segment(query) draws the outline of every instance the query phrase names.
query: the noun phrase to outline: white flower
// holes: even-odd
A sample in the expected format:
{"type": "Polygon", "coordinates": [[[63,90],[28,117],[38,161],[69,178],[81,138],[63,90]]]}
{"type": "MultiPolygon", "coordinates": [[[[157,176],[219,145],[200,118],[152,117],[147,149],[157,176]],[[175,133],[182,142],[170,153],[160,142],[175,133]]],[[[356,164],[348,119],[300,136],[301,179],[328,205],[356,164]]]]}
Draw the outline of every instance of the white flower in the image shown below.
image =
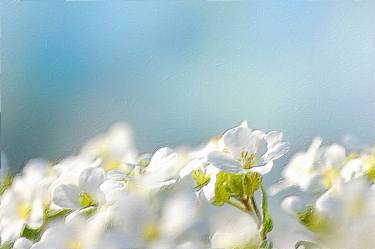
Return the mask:
{"type": "Polygon", "coordinates": [[[47,187],[51,180],[48,174],[48,169],[47,162],[40,160],[31,160],[25,167],[21,176],[16,176],[11,187],[5,191],[1,197],[0,210],[0,232],[2,241],[10,241],[19,238],[21,232],[24,226],[27,225],[31,228],[39,228],[43,223],[44,209],[49,205],[50,197],[47,187]]]}
{"type": "MultiPolygon", "coordinates": [[[[97,220],[93,219],[87,220],[77,218],[72,221],[65,223],[59,223],[55,224],[46,230],[43,234],[40,240],[31,247],[31,249],[44,249],[49,248],[58,249],[91,249],[95,248],[103,235],[103,231],[100,224],[101,220],[97,220]]],[[[104,248],[106,248],[103,244],[104,248]]]]}
{"type": "Polygon", "coordinates": [[[318,192],[330,188],[334,183],[334,182],[340,174],[341,167],[346,155],[345,149],[341,146],[336,144],[321,148],[320,147],[322,140],[318,137],[313,139],[312,143],[306,152],[300,152],[294,155],[288,164],[283,170],[282,174],[284,181],[279,186],[275,186],[269,191],[272,193],[276,193],[286,187],[293,186],[299,186],[303,191],[318,192]]]}
{"type": "Polygon", "coordinates": [[[359,178],[348,182],[337,181],[333,187],[327,191],[317,199],[315,207],[318,212],[328,218],[335,221],[338,225],[348,219],[356,218],[360,216],[371,215],[375,214],[375,210],[373,208],[375,205],[375,191],[371,188],[371,184],[363,178],[359,178]]]}
{"type": "Polygon", "coordinates": [[[216,177],[220,170],[212,165],[205,166],[205,161],[202,159],[195,159],[188,163],[180,172],[180,177],[183,178],[188,175],[192,174],[193,179],[198,181],[199,186],[195,186],[198,188],[197,196],[201,198],[201,197],[209,201],[213,200],[215,193],[216,177]],[[203,179],[194,179],[197,172],[198,177],[203,177],[203,179]]]}
{"type": "Polygon", "coordinates": [[[91,207],[96,207],[101,204],[105,202],[105,195],[101,189],[100,190],[100,185],[104,182],[105,178],[105,174],[102,168],[94,167],[90,167],[83,170],[79,176],[78,183],[74,184],[62,184],[57,186],[54,190],[52,194],[53,198],[53,203],[61,208],[65,208],[73,210],[78,210],[91,207]]]}
{"type": "Polygon", "coordinates": [[[219,142],[219,150],[210,152],[207,155],[207,162],[222,170],[234,173],[245,173],[250,171],[257,172],[261,174],[266,174],[272,169],[273,161],[281,157],[288,151],[289,145],[282,141],[282,133],[274,131],[267,133],[261,131],[249,129],[246,122],[242,122],[240,125],[225,132],[219,142]]]}
{"type": "Polygon", "coordinates": [[[178,176],[178,168],[176,164],[177,162],[178,154],[168,147],[164,147],[156,151],[151,158],[148,164],[144,169],[140,166],[139,170],[141,171],[138,176],[134,177],[134,182],[136,186],[142,189],[150,191],[157,191],[164,187],[168,186],[177,182],[178,176]]]}
{"type": "Polygon", "coordinates": [[[219,213],[216,218],[216,220],[214,216],[214,223],[211,229],[214,231],[212,235],[210,240],[211,248],[222,248],[226,249],[239,248],[255,248],[255,246],[259,244],[259,240],[258,235],[257,226],[246,214],[239,212],[234,212],[228,210],[228,211],[219,213]]]}
{"type": "Polygon", "coordinates": [[[123,123],[117,123],[110,128],[108,132],[98,135],[86,143],[83,147],[81,151],[82,155],[90,156],[94,158],[98,157],[102,159],[103,163],[102,166],[106,171],[111,170],[120,170],[125,172],[129,172],[135,163],[137,156],[136,150],[133,141],[133,136],[132,132],[130,128],[127,124],[123,123]]]}
{"type": "Polygon", "coordinates": [[[197,220],[198,214],[197,201],[194,195],[190,195],[178,192],[172,196],[173,197],[168,198],[162,207],[162,213],[159,222],[159,232],[161,237],[170,239],[175,238],[181,235],[185,231],[193,225],[197,220]]]}

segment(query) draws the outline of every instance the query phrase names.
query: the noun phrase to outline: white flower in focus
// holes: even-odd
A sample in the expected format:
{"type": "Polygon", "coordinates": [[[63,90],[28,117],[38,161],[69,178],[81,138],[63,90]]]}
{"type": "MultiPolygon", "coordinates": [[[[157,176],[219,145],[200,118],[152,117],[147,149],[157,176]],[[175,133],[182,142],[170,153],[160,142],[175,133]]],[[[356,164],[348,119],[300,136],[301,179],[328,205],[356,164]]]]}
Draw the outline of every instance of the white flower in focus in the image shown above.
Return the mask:
{"type": "Polygon", "coordinates": [[[232,128],[225,132],[219,141],[219,150],[210,152],[207,155],[207,162],[222,170],[234,173],[245,173],[250,171],[257,172],[261,174],[266,174],[272,169],[273,161],[281,157],[288,151],[289,145],[282,141],[283,136],[281,132],[272,131],[268,133],[265,133],[259,130],[253,130],[248,127],[246,122],[242,122],[239,126],[232,128]]]}

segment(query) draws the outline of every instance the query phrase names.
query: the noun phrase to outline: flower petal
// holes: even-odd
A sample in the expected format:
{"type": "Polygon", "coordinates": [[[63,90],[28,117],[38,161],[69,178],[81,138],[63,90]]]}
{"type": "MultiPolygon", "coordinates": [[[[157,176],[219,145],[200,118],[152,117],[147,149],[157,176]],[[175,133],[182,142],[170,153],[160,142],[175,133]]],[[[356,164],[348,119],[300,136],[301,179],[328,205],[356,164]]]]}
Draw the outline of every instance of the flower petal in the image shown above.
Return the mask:
{"type": "Polygon", "coordinates": [[[207,155],[207,162],[213,165],[219,169],[223,169],[222,170],[231,172],[238,173],[238,170],[241,169],[241,165],[239,161],[234,160],[233,158],[223,153],[214,151],[216,152],[212,152],[207,155]]]}
{"type": "Polygon", "coordinates": [[[80,192],[77,186],[68,184],[70,185],[61,185],[57,187],[54,191],[52,195],[52,199],[55,204],[61,207],[65,208],[76,209],[80,208],[79,201],[79,192],[80,192]]]}
{"type": "Polygon", "coordinates": [[[104,182],[105,178],[105,173],[103,169],[101,168],[94,167],[90,167],[84,170],[83,170],[79,177],[79,186],[83,191],[91,193],[96,192],[99,188],[100,184],[104,182]]]}

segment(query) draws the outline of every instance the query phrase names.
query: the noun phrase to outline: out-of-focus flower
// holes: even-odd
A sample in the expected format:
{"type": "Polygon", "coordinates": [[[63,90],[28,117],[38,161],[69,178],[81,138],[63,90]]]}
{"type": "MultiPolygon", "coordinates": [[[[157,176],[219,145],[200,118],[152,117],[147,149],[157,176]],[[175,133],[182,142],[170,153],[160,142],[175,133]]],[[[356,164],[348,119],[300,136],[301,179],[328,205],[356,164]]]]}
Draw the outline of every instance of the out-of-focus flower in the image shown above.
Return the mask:
{"type": "Polygon", "coordinates": [[[105,178],[105,173],[101,168],[97,167],[90,167],[83,170],[79,176],[78,182],[75,184],[62,184],[57,186],[54,190],[52,194],[53,198],[53,203],[58,206],[62,208],[66,208],[72,210],[77,210],[96,207],[104,202],[105,202],[105,193],[100,189],[100,185],[104,182],[105,178]]]}
{"type": "Polygon", "coordinates": [[[219,213],[220,217],[216,217],[213,222],[212,227],[213,233],[210,240],[211,248],[222,248],[226,249],[239,248],[247,248],[254,249],[258,248],[259,240],[258,235],[257,226],[252,220],[248,218],[248,215],[243,213],[227,210],[227,211],[219,213]]]}
{"type": "Polygon", "coordinates": [[[5,191],[1,198],[0,209],[0,230],[2,242],[14,240],[20,237],[22,231],[25,225],[31,228],[39,228],[43,223],[44,211],[46,207],[48,207],[50,200],[50,195],[48,191],[48,183],[52,181],[51,177],[49,175],[48,163],[42,160],[32,160],[24,167],[22,175],[14,177],[11,187],[5,191]]]}
{"type": "Polygon", "coordinates": [[[284,169],[282,173],[283,181],[278,185],[271,188],[270,193],[275,193],[289,186],[298,186],[302,191],[317,192],[322,191],[331,187],[339,175],[346,156],[345,148],[337,144],[333,144],[329,146],[321,148],[320,146],[322,141],[321,138],[317,137],[313,141],[309,148],[306,152],[300,152],[293,156],[289,163],[284,169]]]}
{"type": "Polygon", "coordinates": [[[133,141],[133,135],[131,130],[127,124],[123,123],[117,123],[110,128],[108,132],[98,135],[86,143],[81,150],[81,154],[95,158],[97,157],[101,158],[103,167],[106,171],[113,170],[118,170],[126,172],[129,172],[132,168],[136,161],[137,155],[135,147],[133,141]]]}
{"type": "Polygon", "coordinates": [[[138,166],[134,171],[133,182],[137,188],[153,192],[153,191],[157,191],[164,187],[168,186],[177,182],[179,170],[177,166],[178,154],[170,148],[166,147],[157,150],[152,156],[147,165],[143,166],[138,166]]]}

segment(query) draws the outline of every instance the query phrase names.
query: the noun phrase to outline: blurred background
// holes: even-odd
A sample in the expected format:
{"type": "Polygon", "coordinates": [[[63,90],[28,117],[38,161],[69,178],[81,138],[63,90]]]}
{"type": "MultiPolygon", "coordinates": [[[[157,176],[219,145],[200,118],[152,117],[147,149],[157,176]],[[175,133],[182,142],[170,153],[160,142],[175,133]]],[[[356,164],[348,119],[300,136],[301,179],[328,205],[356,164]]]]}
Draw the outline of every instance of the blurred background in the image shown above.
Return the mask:
{"type": "Polygon", "coordinates": [[[109,128],[114,122],[127,121],[134,130],[136,143],[140,151],[151,151],[160,146],[175,146],[181,144],[196,145],[245,119],[255,128],[282,130],[292,146],[290,155],[297,150],[306,148],[314,136],[321,135],[326,143],[338,141],[346,134],[351,134],[364,143],[373,143],[375,134],[375,1],[308,1],[285,1],[203,2],[193,1],[163,2],[116,1],[112,2],[17,1],[3,1],[1,5],[2,101],[2,150],[6,153],[10,166],[17,172],[29,158],[40,157],[57,160],[77,151],[88,138],[109,128]]]}

